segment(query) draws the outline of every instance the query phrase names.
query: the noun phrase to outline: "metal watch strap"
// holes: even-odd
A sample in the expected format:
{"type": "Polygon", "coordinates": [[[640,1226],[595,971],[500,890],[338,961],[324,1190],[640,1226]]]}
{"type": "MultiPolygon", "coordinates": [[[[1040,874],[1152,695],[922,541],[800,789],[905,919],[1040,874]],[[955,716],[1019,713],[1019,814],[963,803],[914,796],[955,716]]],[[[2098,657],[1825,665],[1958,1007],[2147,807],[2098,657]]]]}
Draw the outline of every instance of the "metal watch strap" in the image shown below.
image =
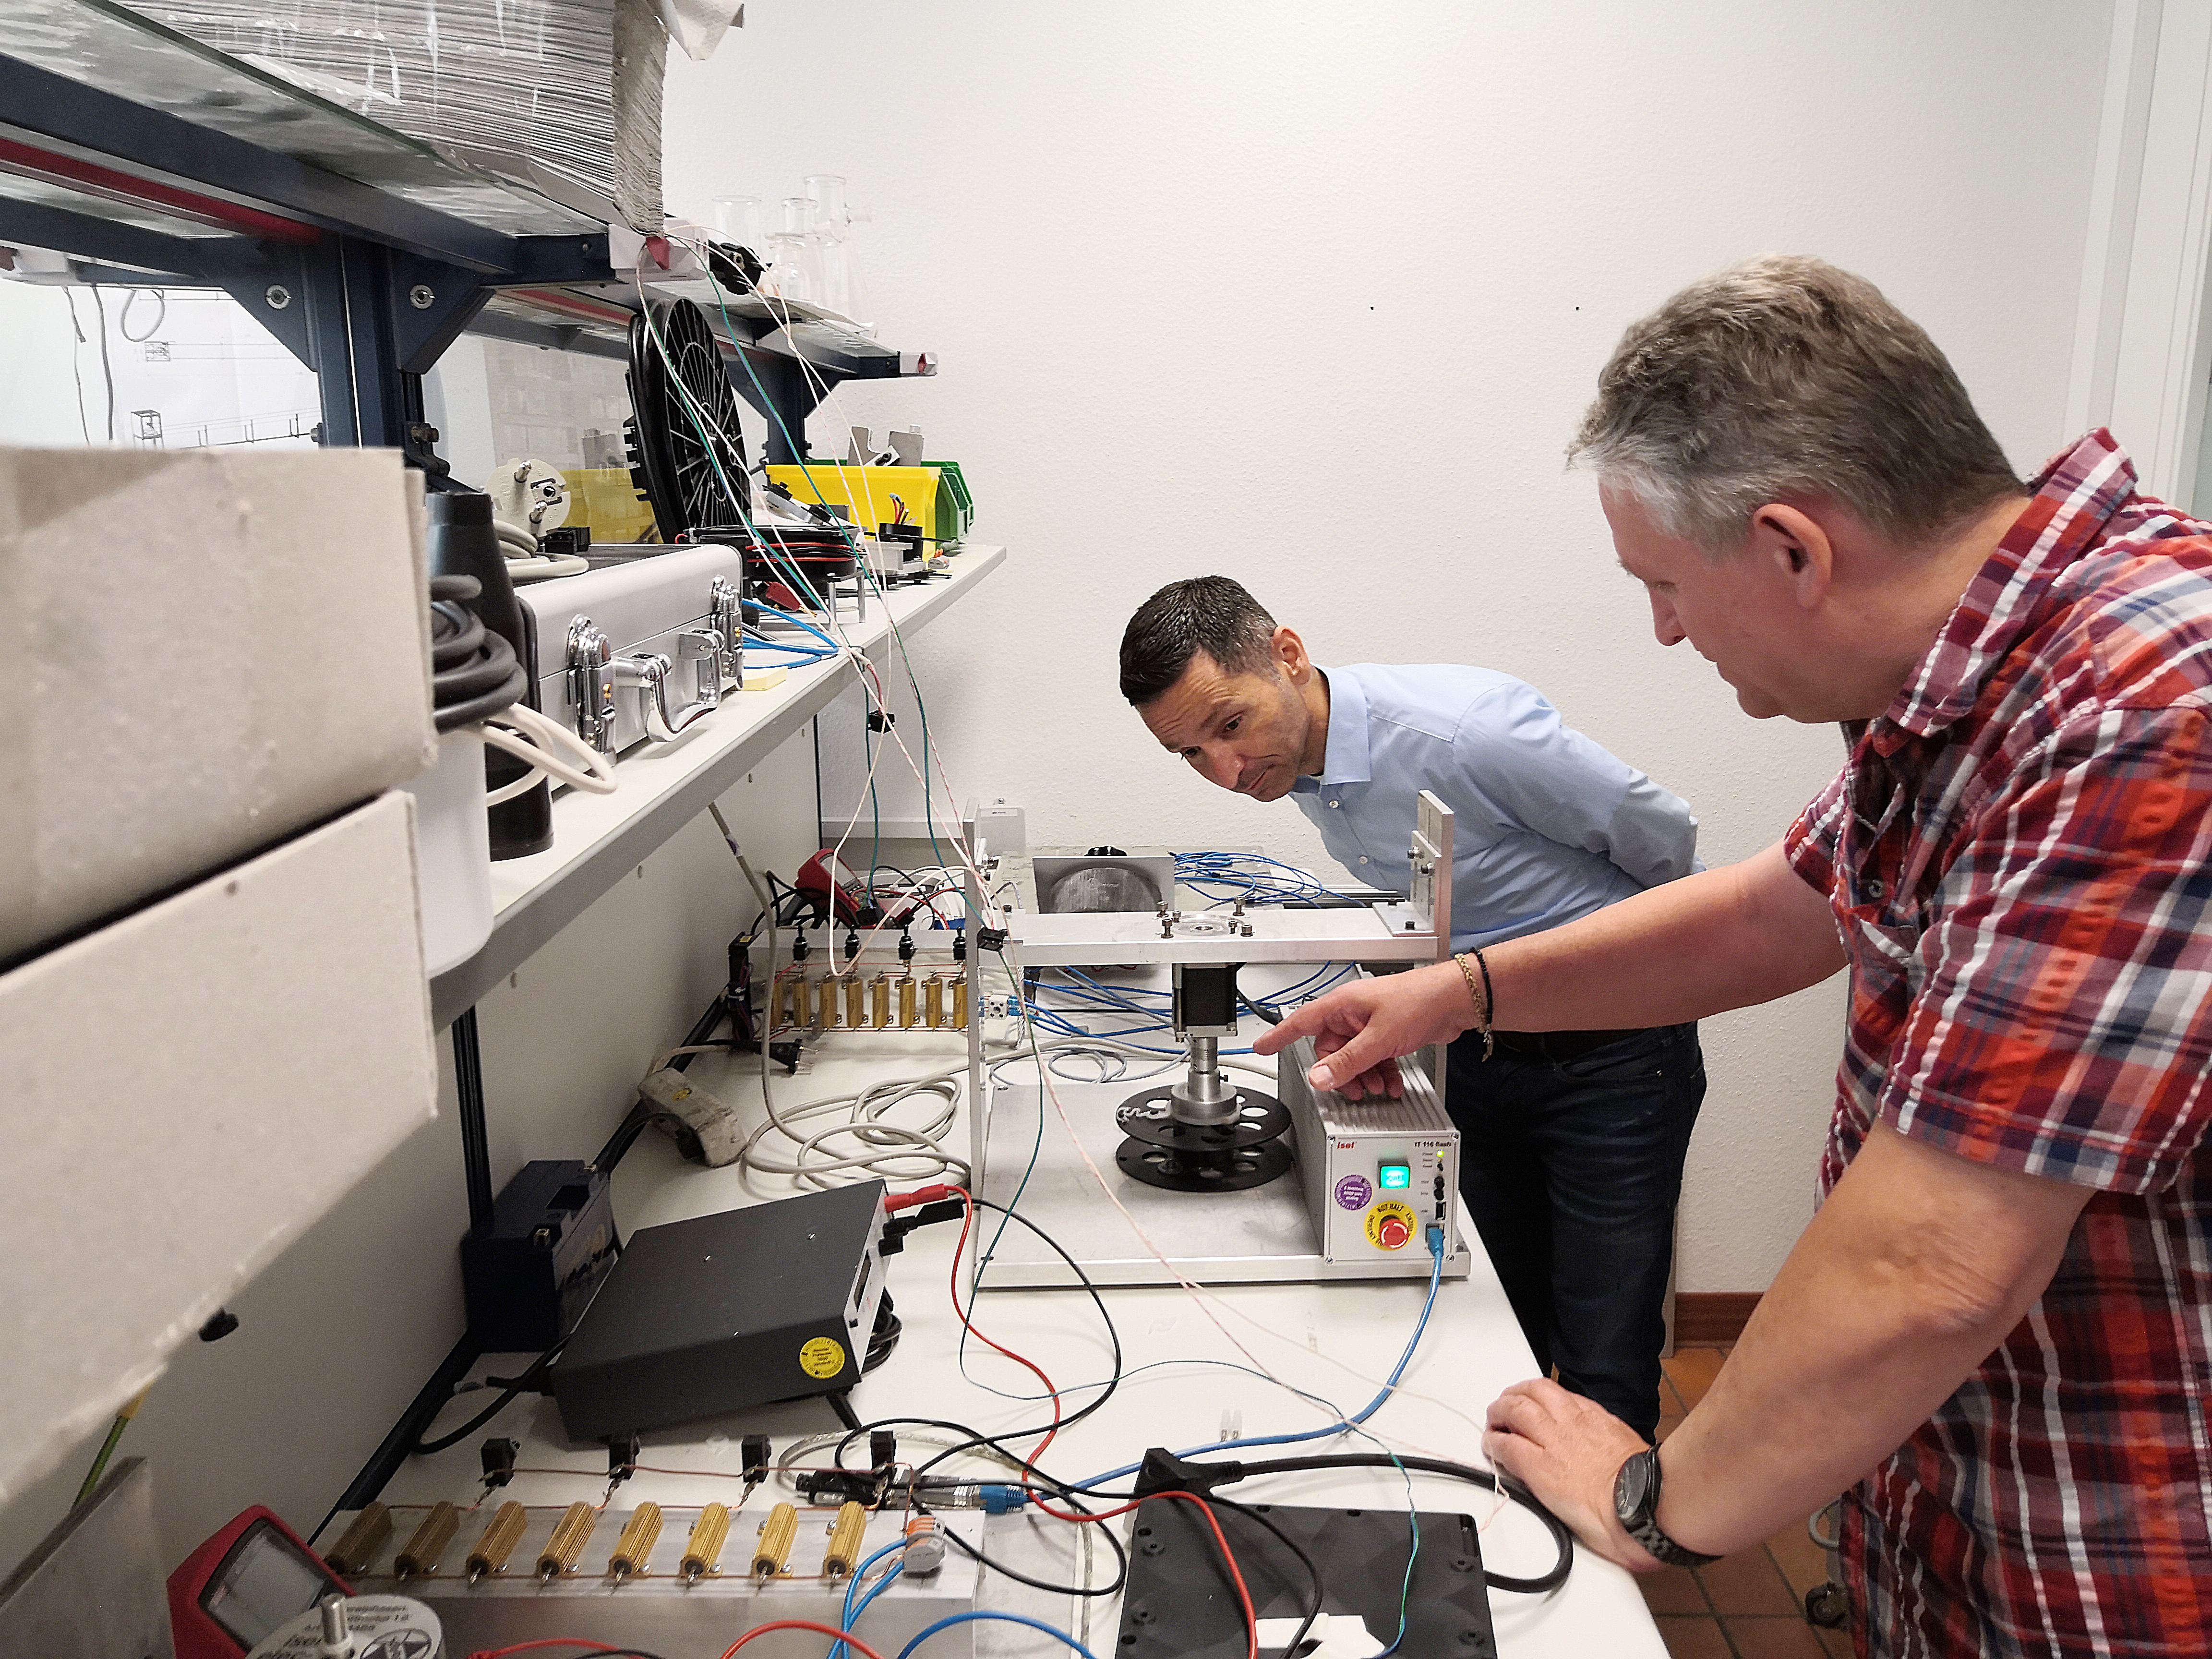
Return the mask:
{"type": "Polygon", "coordinates": [[[1617,1517],[1628,1534],[1662,1565],[1694,1568],[1711,1564],[1721,1558],[1696,1552],[1677,1544],[1656,1524],[1656,1513],[1661,1493],[1661,1470],[1656,1447],[1645,1449],[1626,1459],[1616,1476],[1614,1498],[1617,1517]],[[1641,1462],[1647,1467],[1643,1503],[1631,1505],[1626,1496],[1629,1471],[1641,1462]]]}

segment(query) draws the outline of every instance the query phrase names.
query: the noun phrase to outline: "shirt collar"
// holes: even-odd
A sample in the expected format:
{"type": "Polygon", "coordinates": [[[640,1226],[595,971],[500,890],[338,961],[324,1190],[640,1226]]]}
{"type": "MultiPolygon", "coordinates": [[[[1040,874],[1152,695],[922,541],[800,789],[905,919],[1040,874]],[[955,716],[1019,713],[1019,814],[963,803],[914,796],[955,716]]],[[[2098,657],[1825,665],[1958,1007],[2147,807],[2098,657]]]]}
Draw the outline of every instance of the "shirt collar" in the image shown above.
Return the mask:
{"type": "Polygon", "coordinates": [[[2136,476],[2131,462],[2107,430],[2100,428],[2063,451],[2029,483],[2033,500],[1964,592],[1942,631],[1882,718],[1873,739],[1885,752],[1893,752],[1906,734],[1929,738],[1972,709],[1984,681],[2040,615],[2042,598],[2054,581],[2097,543],[2107,521],[2136,493],[2136,476]],[[1894,728],[1885,743],[1881,726],[1894,728]]]}
{"type": "Polygon", "coordinates": [[[1322,771],[1318,777],[1301,777],[1293,787],[1303,791],[1316,790],[1323,786],[1364,783],[1371,781],[1367,695],[1357,675],[1349,669],[1320,670],[1329,696],[1330,712],[1322,771]]]}

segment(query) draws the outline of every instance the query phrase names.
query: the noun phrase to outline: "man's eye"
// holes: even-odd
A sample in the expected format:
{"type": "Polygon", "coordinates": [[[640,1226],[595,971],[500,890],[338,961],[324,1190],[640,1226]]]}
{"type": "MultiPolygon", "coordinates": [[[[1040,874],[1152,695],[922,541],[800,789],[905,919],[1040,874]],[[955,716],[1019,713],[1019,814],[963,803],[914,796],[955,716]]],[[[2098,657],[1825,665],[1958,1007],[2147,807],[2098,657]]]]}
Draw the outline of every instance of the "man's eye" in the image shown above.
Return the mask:
{"type": "Polygon", "coordinates": [[[1241,717],[1230,720],[1221,727],[1221,735],[1226,737],[1234,734],[1241,725],[1241,717]]]}

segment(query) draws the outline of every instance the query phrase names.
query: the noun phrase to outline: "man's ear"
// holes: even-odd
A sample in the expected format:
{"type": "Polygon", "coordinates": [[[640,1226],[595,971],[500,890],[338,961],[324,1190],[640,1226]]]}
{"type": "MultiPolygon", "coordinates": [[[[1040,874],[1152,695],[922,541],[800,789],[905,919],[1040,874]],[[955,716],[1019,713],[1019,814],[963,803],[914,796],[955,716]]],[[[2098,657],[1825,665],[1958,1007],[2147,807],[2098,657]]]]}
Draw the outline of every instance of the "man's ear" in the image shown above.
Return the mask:
{"type": "Polygon", "coordinates": [[[1288,627],[1278,627],[1271,637],[1271,654],[1294,684],[1303,684],[1312,671],[1312,665],[1300,636],[1288,627]]]}
{"type": "Polygon", "coordinates": [[[1808,611],[1817,608],[1826,599],[1833,579],[1835,549],[1827,532],[1814,516],[1787,503],[1771,502],[1759,507],[1752,516],[1749,556],[1765,561],[1791,591],[1797,604],[1808,611]]]}

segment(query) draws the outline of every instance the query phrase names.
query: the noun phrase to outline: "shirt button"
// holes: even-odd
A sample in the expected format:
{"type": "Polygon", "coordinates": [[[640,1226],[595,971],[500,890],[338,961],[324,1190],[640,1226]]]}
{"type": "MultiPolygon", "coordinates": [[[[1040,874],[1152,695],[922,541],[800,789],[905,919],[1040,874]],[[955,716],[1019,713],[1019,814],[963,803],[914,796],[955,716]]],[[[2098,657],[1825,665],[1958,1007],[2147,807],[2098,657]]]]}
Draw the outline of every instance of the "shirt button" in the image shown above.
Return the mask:
{"type": "Polygon", "coordinates": [[[1328,804],[1330,808],[1334,809],[1339,807],[1340,803],[1336,799],[1330,799],[1328,804]]]}
{"type": "Polygon", "coordinates": [[[1358,860],[1359,864],[1364,866],[1370,863],[1368,856],[1363,855],[1358,860]]]}
{"type": "Polygon", "coordinates": [[[1885,885],[1882,880],[1877,877],[1869,879],[1865,885],[1865,890],[1869,897],[1877,901],[1884,897],[1885,885]]]}

